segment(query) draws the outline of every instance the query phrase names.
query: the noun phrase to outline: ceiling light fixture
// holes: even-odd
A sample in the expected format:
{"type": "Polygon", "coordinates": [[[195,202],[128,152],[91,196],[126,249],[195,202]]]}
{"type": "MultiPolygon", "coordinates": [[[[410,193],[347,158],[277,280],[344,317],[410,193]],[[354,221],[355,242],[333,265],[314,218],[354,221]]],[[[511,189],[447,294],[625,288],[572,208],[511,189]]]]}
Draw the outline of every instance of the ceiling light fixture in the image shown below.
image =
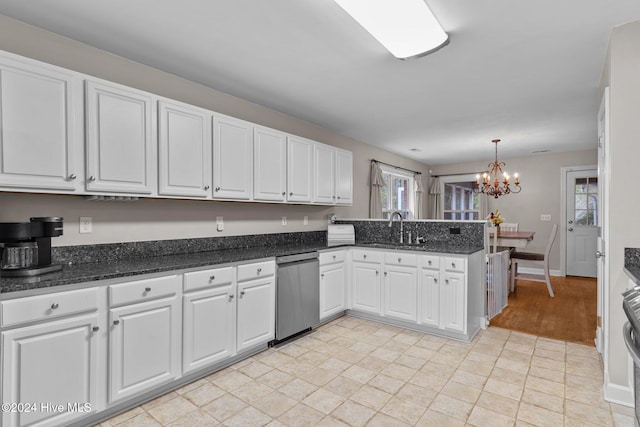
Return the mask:
{"type": "Polygon", "coordinates": [[[495,143],[495,161],[489,164],[488,167],[491,168],[490,172],[485,172],[482,177],[478,174],[476,177],[477,193],[484,193],[497,199],[499,196],[511,193],[519,193],[521,189],[517,172],[514,175],[514,188],[510,188],[510,177],[502,168],[506,166],[506,162],[498,162],[497,145],[500,139],[495,139],[490,142],[495,143]]]}
{"type": "Polygon", "coordinates": [[[448,44],[449,38],[442,28],[424,0],[335,0],[337,4],[356,20],[363,27],[398,59],[409,59],[423,56],[433,52],[448,44]]]}

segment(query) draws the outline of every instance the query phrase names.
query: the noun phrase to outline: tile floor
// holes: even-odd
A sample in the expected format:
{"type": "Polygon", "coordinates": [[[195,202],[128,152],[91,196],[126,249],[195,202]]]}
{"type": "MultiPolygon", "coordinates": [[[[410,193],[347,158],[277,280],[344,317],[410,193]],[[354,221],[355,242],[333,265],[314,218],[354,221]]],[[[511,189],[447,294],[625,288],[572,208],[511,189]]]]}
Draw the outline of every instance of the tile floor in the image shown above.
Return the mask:
{"type": "Polygon", "coordinates": [[[607,403],[601,397],[602,373],[600,357],[593,347],[552,340],[496,328],[482,331],[468,344],[350,317],[342,317],[295,341],[276,349],[270,349],[102,423],[102,427],[119,426],[310,426],[493,426],[633,426],[633,409],[607,403]]]}

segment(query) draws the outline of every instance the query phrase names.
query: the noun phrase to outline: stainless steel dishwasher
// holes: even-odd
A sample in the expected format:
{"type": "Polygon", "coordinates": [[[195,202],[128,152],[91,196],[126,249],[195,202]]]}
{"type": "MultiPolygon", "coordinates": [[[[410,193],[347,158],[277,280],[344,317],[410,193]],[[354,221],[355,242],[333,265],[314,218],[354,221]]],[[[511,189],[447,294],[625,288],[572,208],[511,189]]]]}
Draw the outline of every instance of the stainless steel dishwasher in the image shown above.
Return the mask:
{"type": "Polygon", "coordinates": [[[277,269],[276,300],[276,331],[274,345],[301,332],[307,331],[319,324],[319,270],[318,251],[280,257],[276,258],[277,269]]]}

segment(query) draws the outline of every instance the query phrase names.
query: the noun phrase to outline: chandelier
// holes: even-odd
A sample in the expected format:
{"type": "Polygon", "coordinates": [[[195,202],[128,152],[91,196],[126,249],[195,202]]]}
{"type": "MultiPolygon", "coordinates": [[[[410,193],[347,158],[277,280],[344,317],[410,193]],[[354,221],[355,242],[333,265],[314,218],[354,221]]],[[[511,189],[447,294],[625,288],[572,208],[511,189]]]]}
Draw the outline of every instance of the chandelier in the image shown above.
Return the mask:
{"type": "Polygon", "coordinates": [[[513,188],[511,187],[509,174],[501,169],[506,166],[505,162],[498,162],[497,145],[500,139],[495,139],[490,142],[495,143],[495,161],[489,164],[488,167],[491,168],[489,172],[485,172],[482,176],[476,174],[477,193],[484,193],[497,199],[500,196],[512,193],[519,193],[521,189],[517,172],[514,175],[514,184],[513,188]]]}

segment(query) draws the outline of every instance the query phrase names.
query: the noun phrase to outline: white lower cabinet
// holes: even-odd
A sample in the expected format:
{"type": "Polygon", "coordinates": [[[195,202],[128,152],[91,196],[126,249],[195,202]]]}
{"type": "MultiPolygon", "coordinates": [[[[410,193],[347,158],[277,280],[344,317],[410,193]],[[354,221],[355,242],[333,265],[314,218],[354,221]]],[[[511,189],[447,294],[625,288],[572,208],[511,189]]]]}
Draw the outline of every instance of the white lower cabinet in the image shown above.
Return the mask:
{"type": "Polygon", "coordinates": [[[345,250],[320,253],[320,265],[319,269],[320,275],[320,285],[319,289],[320,295],[320,320],[326,319],[333,315],[343,312],[346,308],[346,289],[347,281],[345,265],[345,250]]]}
{"type": "Polygon", "coordinates": [[[99,334],[98,293],[94,288],[70,291],[2,301],[1,343],[2,353],[2,403],[16,406],[2,411],[0,424],[6,427],[23,426],[62,426],[88,415],[89,411],[100,410],[98,387],[99,334]]]}
{"type": "Polygon", "coordinates": [[[417,309],[418,303],[417,299],[418,281],[417,266],[409,266],[391,265],[387,264],[385,266],[383,290],[384,288],[384,304],[383,315],[385,316],[413,322],[417,322],[417,309]]]}
{"type": "Polygon", "coordinates": [[[275,261],[242,265],[238,269],[238,283],[237,288],[238,292],[237,311],[237,351],[239,352],[275,339],[275,261]]]}
{"type": "Polygon", "coordinates": [[[180,374],[181,327],[182,319],[178,295],[181,283],[181,276],[173,275],[164,277],[143,280],[110,286],[109,290],[111,303],[129,300],[124,306],[109,308],[109,402],[114,403],[126,398],[131,397],[178,378],[180,374]]]}
{"type": "Polygon", "coordinates": [[[465,323],[466,305],[466,287],[465,274],[461,273],[445,271],[444,278],[441,288],[441,297],[440,301],[441,313],[441,325],[443,329],[459,332],[465,332],[466,322],[465,323]]]}
{"type": "Polygon", "coordinates": [[[353,250],[352,275],[352,300],[351,309],[375,314],[381,314],[381,280],[382,252],[359,250],[353,250]]]}
{"type": "Polygon", "coordinates": [[[421,272],[421,289],[419,305],[421,309],[420,322],[424,325],[435,327],[439,327],[440,323],[440,270],[427,269],[423,268],[421,272]]]}

